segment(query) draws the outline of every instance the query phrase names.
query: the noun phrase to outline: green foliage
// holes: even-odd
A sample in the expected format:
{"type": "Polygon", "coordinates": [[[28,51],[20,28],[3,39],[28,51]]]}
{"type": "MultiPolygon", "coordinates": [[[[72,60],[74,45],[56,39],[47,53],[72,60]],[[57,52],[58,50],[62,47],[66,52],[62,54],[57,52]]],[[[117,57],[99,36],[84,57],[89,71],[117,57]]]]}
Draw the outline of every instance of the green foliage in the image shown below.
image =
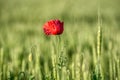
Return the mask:
{"type": "Polygon", "coordinates": [[[18,0],[0,0],[0,80],[120,80],[120,36],[120,19],[119,12],[120,14],[119,4],[120,0],[107,0],[101,1],[101,9],[100,11],[101,15],[100,17],[101,21],[101,25],[97,25],[98,23],[98,17],[97,11],[98,7],[97,0],[93,0],[89,1],[85,0],[18,0]],[[58,36],[48,36],[44,35],[42,27],[45,22],[50,19],[59,19],[64,21],[64,31],[62,35],[58,36]],[[98,26],[102,26],[101,30],[99,30],[98,26]]]}

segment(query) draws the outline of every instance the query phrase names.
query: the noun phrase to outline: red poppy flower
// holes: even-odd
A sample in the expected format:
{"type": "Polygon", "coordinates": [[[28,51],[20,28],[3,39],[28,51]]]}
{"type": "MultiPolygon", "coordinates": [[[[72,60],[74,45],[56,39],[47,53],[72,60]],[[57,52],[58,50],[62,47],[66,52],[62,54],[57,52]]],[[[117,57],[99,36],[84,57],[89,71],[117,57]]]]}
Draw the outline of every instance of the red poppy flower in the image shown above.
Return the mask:
{"type": "Polygon", "coordinates": [[[64,27],[63,28],[64,23],[59,20],[51,20],[47,22],[46,22],[43,27],[44,33],[47,35],[59,35],[63,33],[64,27]]]}

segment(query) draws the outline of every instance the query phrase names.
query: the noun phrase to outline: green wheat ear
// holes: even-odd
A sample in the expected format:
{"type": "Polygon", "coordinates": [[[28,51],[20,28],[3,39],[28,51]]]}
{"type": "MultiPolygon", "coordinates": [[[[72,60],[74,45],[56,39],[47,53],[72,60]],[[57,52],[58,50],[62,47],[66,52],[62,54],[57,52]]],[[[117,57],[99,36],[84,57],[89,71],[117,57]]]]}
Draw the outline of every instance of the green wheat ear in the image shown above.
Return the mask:
{"type": "Polygon", "coordinates": [[[97,40],[97,49],[98,59],[101,54],[101,49],[102,37],[101,27],[102,26],[98,25],[98,29],[97,40]]]}
{"type": "Polygon", "coordinates": [[[101,26],[99,24],[98,28],[97,39],[97,73],[98,77],[97,75],[98,80],[101,80],[102,71],[101,66],[101,50],[102,38],[101,26]]]}
{"type": "Polygon", "coordinates": [[[98,25],[97,38],[97,61],[98,59],[97,66],[97,73],[98,77],[97,75],[98,80],[102,80],[100,79],[103,78],[102,70],[101,65],[101,51],[102,37],[102,29],[101,22],[101,18],[100,5],[100,0],[98,0],[98,25]]]}
{"type": "Polygon", "coordinates": [[[97,39],[97,49],[98,59],[101,54],[101,49],[102,37],[102,33],[101,29],[102,31],[101,22],[101,18],[100,5],[100,0],[98,0],[98,26],[97,39]]]}

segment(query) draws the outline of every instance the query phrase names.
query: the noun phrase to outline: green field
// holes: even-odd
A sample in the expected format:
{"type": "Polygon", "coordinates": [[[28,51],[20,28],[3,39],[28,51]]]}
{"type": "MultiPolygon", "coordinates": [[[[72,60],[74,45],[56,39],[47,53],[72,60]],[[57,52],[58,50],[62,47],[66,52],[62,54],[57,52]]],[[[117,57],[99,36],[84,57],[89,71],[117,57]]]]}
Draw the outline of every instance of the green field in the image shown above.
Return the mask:
{"type": "Polygon", "coordinates": [[[0,80],[120,80],[120,9],[119,0],[0,0],[0,80]],[[58,36],[46,36],[43,31],[43,26],[45,22],[52,19],[59,19],[64,22],[64,31],[62,35],[58,36]],[[100,15],[98,20],[98,14],[100,15]],[[97,11],[99,7],[99,12],[97,11]]]}

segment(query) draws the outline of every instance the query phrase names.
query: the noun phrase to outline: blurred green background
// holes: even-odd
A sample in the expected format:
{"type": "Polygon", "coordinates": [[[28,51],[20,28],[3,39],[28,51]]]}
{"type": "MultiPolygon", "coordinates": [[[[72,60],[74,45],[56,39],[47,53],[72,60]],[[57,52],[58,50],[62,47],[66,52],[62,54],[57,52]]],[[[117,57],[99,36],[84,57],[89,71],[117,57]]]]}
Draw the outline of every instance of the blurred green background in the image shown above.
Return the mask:
{"type": "Polygon", "coordinates": [[[100,3],[97,1],[99,0],[89,0],[91,1],[85,0],[39,0],[0,0],[0,45],[1,47],[8,46],[9,44],[9,48],[16,45],[21,45],[22,42],[24,46],[26,42],[30,45],[34,44],[35,41],[37,41],[43,44],[41,40],[44,40],[44,36],[42,28],[43,24],[47,21],[51,19],[59,19],[65,22],[64,23],[65,30],[62,36],[70,36],[74,38],[75,40],[79,36],[81,40],[85,38],[89,38],[94,39],[97,32],[98,16],[98,5],[99,3],[100,5],[101,23],[103,30],[103,36],[108,37],[108,38],[113,37],[113,39],[119,43],[120,25],[120,12],[119,5],[120,1],[118,0],[100,0],[100,3]]]}
{"type": "MultiPolygon", "coordinates": [[[[97,1],[99,0],[0,0],[0,50],[4,51],[3,57],[0,57],[2,60],[3,65],[7,65],[12,64],[6,70],[6,72],[10,70],[14,72],[15,73],[14,69],[19,72],[21,71],[22,65],[22,60],[23,60],[27,61],[29,54],[30,53],[33,46],[37,46],[39,49],[39,53],[43,62],[49,62],[50,57],[53,50],[50,41],[53,40],[49,37],[44,35],[42,27],[45,22],[51,19],[59,19],[64,22],[64,31],[62,35],[61,36],[62,47],[65,46],[65,50],[66,50],[65,54],[67,54],[70,59],[76,54],[78,53],[82,54],[83,53],[91,53],[92,48],[97,45],[96,44],[97,35],[98,19],[98,6],[100,3],[100,15],[102,30],[102,44],[103,62],[105,59],[104,66],[105,64],[104,69],[108,69],[108,66],[106,65],[109,53],[109,52],[113,52],[115,56],[119,57],[116,59],[120,59],[120,49],[119,51],[120,45],[120,0],[100,0],[100,2],[97,1]],[[111,44],[112,46],[113,49],[111,49],[111,44]]],[[[107,70],[103,73],[108,76],[107,70]]],[[[109,80],[109,78],[105,78],[105,80],[109,80]]],[[[91,55],[87,55],[88,58],[91,55]]],[[[86,55],[83,57],[86,59],[85,57],[86,55]]]]}

